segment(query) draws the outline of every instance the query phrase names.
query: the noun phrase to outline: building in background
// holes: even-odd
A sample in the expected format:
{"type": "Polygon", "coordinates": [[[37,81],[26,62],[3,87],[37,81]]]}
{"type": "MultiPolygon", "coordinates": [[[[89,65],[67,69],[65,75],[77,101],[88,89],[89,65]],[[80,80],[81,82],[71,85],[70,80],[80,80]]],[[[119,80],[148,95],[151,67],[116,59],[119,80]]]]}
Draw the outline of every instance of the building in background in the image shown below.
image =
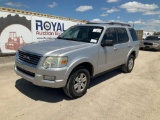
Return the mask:
{"type": "Polygon", "coordinates": [[[156,32],[152,31],[140,30],[136,30],[137,34],[139,40],[143,40],[144,39],[148,36],[152,35],[156,32]]]}
{"type": "Polygon", "coordinates": [[[87,22],[88,21],[83,20],[79,20],[70,18],[63,17],[51,15],[39,13],[26,11],[13,9],[0,7],[0,53],[15,53],[18,48],[24,45],[29,43],[41,41],[46,40],[50,40],[55,38],[62,33],[63,33],[63,31],[74,25],[79,24],[83,24],[87,22]]]}

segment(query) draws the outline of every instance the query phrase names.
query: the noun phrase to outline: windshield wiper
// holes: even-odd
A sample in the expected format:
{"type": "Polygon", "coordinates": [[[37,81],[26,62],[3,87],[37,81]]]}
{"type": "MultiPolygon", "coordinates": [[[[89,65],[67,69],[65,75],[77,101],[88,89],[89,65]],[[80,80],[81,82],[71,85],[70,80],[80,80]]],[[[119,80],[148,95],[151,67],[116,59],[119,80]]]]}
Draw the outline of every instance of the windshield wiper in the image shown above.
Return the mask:
{"type": "Polygon", "coordinates": [[[57,37],[57,39],[61,39],[73,41],[80,42],[85,42],[89,43],[91,41],[87,41],[90,39],[84,39],[72,38],[67,38],[57,37]]]}
{"type": "Polygon", "coordinates": [[[77,41],[77,39],[73,38],[69,38],[57,37],[57,39],[62,39],[66,40],[77,41]]]}
{"type": "Polygon", "coordinates": [[[77,39],[73,38],[63,38],[66,40],[77,41],[77,39]]]}

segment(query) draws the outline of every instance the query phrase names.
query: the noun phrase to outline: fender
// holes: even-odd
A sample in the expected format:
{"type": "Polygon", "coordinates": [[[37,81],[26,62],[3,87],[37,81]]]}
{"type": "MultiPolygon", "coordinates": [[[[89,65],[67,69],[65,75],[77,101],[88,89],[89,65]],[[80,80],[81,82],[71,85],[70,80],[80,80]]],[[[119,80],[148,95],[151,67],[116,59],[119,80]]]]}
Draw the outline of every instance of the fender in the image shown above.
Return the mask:
{"type": "Polygon", "coordinates": [[[93,74],[94,76],[97,70],[97,65],[94,65],[94,64],[93,60],[89,58],[85,57],[82,58],[77,59],[74,61],[72,61],[70,65],[69,65],[65,75],[65,79],[66,83],[67,81],[69,77],[69,76],[74,68],[81,64],[86,62],[92,64],[90,65],[94,66],[93,69],[94,67],[93,74]]]}
{"type": "Polygon", "coordinates": [[[127,57],[125,61],[125,63],[126,63],[128,59],[132,52],[135,52],[135,59],[137,57],[136,48],[135,47],[133,48],[128,52],[127,57]]]}

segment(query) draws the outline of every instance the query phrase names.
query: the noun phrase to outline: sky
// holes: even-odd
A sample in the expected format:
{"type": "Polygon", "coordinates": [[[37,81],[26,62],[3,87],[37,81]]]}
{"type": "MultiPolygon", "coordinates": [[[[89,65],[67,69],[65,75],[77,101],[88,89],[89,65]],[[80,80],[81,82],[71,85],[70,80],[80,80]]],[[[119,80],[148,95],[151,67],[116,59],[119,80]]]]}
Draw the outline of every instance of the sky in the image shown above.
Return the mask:
{"type": "Polygon", "coordinates": [[[99,22],[103,21],[104,22],[108,22],[112,21],[119,22],[124,22],[133,25],[136,30],[140,30],[155,31],[157,32],[160,31],[160,0],[139,0],[135,1],[125,0],[0,0],[0,7],[14,8],[15,9],[23,10],[41,13],[59,16],[63,17],[67,17],[76,19],[83,20],[99,22]]]}

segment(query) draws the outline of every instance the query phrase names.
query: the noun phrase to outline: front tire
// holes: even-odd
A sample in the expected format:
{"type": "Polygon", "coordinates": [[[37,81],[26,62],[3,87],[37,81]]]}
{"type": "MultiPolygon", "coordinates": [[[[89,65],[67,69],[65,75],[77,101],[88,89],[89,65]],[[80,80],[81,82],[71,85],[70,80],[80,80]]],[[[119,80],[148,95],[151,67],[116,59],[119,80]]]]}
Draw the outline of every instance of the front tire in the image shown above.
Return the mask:
{"type": "Polygon", "coordinates": [[[87,91],[88,85],[89,87],[90,79],[90,75],[88,70],[84,68],[79,68],[81,69],[78,69],[72,73],[71,74],[69,78],[67,83],[63,89],[66,95],[72,98],[78,98],[84,95],[87,91]]]}
{"type": "Polygon", "coordinates": [[[134,66],[134,62],[135,58],[133,55],[130,55],[128,59],[126,64],[122,65],[122,71],[126,73],[130,73],[132,70],[134,66]]]}

